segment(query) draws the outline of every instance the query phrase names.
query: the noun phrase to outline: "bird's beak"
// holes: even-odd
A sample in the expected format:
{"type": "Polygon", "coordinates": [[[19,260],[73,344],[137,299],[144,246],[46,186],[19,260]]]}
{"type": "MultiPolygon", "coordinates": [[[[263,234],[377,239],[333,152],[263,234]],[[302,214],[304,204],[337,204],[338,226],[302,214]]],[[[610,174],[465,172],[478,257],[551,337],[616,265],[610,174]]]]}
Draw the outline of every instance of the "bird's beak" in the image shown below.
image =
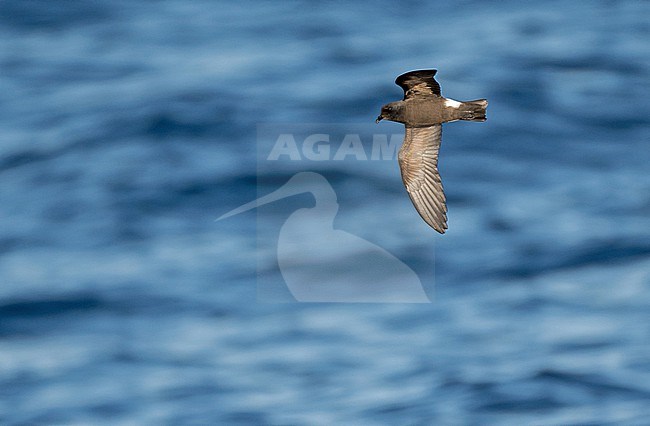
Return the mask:
{"type": "Polygon", "coordinates": [[[378,123],[384,118],[380,115],[381,116],[378,116],[375,122],[378,123]]]}
{"type": "Polygon", "coordinates": [[[304,192],[303,190],[298,190],[294,187],[289,186],[286,184],[275,191],[243,205],[229,212],[224,214],[215,220],[218,221],[233,216],[263,205],[269,203],[294,195],[304,192]]]}
{"type": "Polygon", "coordinates": [[[318,202],[327,202],[333,197],[332,205],[336,205],[336,196],[331,187],[325,178],[319,174],[315,173],[301,172],[291,177],[288,182],[273,192],[241,206],[217,218],[216,222],[227,218],[275,201],[291,196],[308,192],[312,193],[318,202]],[[328,191],[332,191],[332,195],[330,198],[328,191]]]}

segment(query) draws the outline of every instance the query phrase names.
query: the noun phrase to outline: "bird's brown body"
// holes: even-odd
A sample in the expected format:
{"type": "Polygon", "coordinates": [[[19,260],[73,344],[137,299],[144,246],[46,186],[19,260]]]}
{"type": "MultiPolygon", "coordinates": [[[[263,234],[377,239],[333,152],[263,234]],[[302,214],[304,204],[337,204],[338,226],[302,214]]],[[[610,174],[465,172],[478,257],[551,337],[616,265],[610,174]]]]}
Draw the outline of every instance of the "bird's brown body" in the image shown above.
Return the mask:
{"type": "Polygon", "coordinates": [[[376,122],[385,119],[405,124],[405,138],[399,153],[399,161],[403,182],[416,209],[423,219],[438,232],[444,233],[447,228],[446,201],[437,166],[442,130],[442,123],[459,120],[476,121],[486,121],[487,100],[483,99],[461,102],[441,97],[440,86],[434,78],[437,70],[418,70],[399,75],[395,82],[404,89],[404,99],[384,105],[376,122]]]}

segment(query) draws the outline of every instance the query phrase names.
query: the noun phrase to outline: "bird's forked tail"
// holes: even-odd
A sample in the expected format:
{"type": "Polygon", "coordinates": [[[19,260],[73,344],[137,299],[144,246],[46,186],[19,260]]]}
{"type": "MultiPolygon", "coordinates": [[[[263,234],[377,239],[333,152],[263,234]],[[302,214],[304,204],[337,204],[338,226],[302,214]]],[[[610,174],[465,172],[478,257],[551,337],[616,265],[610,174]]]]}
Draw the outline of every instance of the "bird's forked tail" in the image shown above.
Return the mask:
{"type": "Polygon", "coordinates": [[[477,100],[462,102],[459,108],[461,115],[461,120],[472,121],[486,121],[486,110],[488,102],[485,98],[477,100]]]}

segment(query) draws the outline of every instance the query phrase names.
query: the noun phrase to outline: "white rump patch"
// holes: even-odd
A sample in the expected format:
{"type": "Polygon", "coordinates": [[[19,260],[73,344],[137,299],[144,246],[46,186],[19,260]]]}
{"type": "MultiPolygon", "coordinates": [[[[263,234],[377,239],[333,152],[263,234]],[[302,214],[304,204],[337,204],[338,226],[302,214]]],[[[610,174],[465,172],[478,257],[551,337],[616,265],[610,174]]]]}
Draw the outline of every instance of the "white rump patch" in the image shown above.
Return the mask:
{"type": "Polygon", "coordinates": [[[452,108],[458,108],[461,106],[461,102],[456,101],[456,100],[445,98],[445,107],[452,108]]]}

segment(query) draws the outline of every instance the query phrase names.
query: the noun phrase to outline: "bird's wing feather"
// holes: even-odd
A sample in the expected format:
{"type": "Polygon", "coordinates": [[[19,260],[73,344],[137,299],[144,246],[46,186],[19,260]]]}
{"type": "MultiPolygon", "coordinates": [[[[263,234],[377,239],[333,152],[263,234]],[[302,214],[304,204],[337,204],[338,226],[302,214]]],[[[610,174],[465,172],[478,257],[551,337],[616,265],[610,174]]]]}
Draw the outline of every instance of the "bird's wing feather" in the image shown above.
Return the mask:
{"type": "Polygon", "coordinates": [[[395,83],[401,87],[404,91],[404,99],[412,98],[412,97],[420,95],[432,95],[441,96],[441,91],[439,83],[434,78],[437,71],[433,69],[431,70],[421,70],[408,72],[397,77],[395,83]]]}
{"type": "Polygon", "coordinates": [[[404,141],[399,153],[398,159],[403,182],[416,209],[425,222],[440,233],[444,233],[447,228],[446,201],[440,176],[437,167],[439,150],[441,142],[442,125],[435,125],[428,127],[406,127],[404,141]]]}

